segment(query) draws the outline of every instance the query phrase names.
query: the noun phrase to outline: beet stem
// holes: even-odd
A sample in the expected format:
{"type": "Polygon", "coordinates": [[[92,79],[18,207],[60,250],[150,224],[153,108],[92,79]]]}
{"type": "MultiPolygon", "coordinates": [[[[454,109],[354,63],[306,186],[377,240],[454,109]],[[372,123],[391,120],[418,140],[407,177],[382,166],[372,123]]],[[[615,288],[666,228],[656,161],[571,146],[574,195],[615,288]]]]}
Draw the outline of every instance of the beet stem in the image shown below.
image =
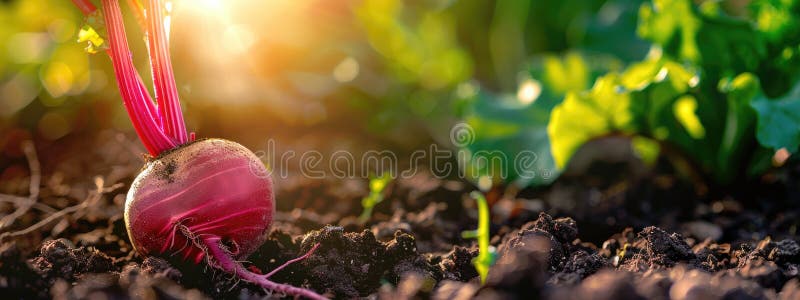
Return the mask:
{"type": "Polygon", "coordinates": [[[147,27],[145,19],[144,8],[142,4],[137,0],[127,0],[128,5],[134,13],[137,22],[142,30],[146,30],[147,27]]]}
{"type": "Polygon", "coordinates": [[[150,153],[155,156],[164,151],[173,148],[179,144],[168,135],[163,132],[160,124],[160,116],[154,114],[152,101],[133,64],[125,33],[121,10],[117,1],[103,0],[103,15],[107,27],[109,42],[111,48],[109,53],[111,57],[121,95],[130,118],[142,142],[150,153]]]}
{"type": "MultiPolygon", "coordinates": [[[[243,280],[259,285],[263,288],[270,291],[280,293],[291,296],[299,296],[316,300],[328,299],[311,290],[297,287],[290,285],[277,283],[269,280],[268,278],[273,272],[267,275],[256,274],[248,270],[241,264],[233,259],[221,246],[221,239],[217,236],[211,236],[203,239],[207,251],[209,255],[209,263],[227,272],[235,275],[243,280]]],[[[303,258],[307,257],[310,253],[303,256],[303,258]]],[[[289,261],[294,262],[295,260],[289,261]]]]}
{"type": "MultiPolygon", "coordinates": [[[[155,86],[156,97],[159,102],[157,107],[134,66],[125,33],[121,10],[118,1],[102,0],[102,13],[107,30],[110,48],[106,52],[111,58],[120,92],[128,114],[141,141],[152,156],[157,156],[162,152],[183,144],[189,141],[179,101],[168,51],[168,44],[163,23],[163,15],[160,9],[151,9],[152,13],[147,28],[149,41],[148,46],[151,53],[151,63],[155,86]],[[153,26],[156,22],[161,26],[153,26]]],[[[89,0],[71,0],[86,16],[96,13],[97,9],[89,0]]],[[[137,15],[137,19],[142,23],[142,6],[136,1],[129,1],[137,15]]],[[[163,0],[156,0],[149,2],[149,7],[160,7],[163,0]]]]}
{"type": "Polygon", "coordinates": [[[87,0],[72,0],[73,3],[81,10],[84,15],[88,15],[92,13],[96,10],[96,8],[91,1],[87,0]]]}
{"type": "Polygon", "coordinates": [[[156,99],[158,103],[158,107],[164,119],[164,133],[171,137],[179,144],[183,144],[188,141],[188,137],[180,104],[169,52],[169,45],[165,29],[163,9],[163,0],[149,0],[145,12],[145,16],[147,27],[148,48],[150,57],[151,69],[154,82],[156,99]]]}

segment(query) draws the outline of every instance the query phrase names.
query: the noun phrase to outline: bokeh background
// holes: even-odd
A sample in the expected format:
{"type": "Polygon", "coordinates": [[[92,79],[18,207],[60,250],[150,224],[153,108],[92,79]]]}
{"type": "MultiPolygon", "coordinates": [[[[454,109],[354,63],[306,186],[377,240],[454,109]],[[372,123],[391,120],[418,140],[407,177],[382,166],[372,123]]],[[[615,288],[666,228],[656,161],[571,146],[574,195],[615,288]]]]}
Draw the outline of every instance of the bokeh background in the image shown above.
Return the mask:
{"type": "MultiPolygon", "coordinates": [[[[188,127],[200,137],[221,137],[236,140],[254,149],[261,149],[268,138],[276,139],[279,149],[390,149],[404,154],[434,142],[445,144],[451,125],[462,117],[464,100],[479,91],[518,98],[521,103],[535,101],[541,91],[540,81],[531,80],[553,58],[577,53],[590,59],[561,65],[550,79],[550,85],[588,85],[577,75],[587,61],[613,68],[644,57],[650,46],[635,35],[640,0],[489,1],[428,0],[403,1],[397,0],[174,0],[171,15],[171,48],[176,78],[188,127]]],[[[96,139],[124,140],[133,152],[142,149],[135,140],[116,87],[109,59],[104,54],[89,55],[75,39],[84,21],[79,11],[68,0],[0,0],[0,182],[24,176],[27,169],[20,142],[33,139],[47,167],[77,153],[87,154],[96,139]]],[[[144,37],[127,5],[123,5],[128,35],[139,71],[150,84],[144,37]]],[[[725,1],[722,8],[735,16],[746,1],[725,1]]]]}

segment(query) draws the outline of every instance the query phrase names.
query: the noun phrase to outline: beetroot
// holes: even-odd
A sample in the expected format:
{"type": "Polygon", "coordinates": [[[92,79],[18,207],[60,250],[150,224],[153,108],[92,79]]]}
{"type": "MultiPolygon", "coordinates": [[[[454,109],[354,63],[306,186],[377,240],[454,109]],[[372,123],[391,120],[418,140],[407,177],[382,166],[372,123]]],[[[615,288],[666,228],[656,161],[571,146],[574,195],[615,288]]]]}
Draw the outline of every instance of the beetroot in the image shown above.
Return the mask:
{"type": "Polygon", "coordinates": [[[271,179],[261,161],[251,152],[237,143],[219,139],[208,139],[192,143],[167,153],[147,163],[143,171],[138,175],[129,191],[125,209],[125,222],[135,249],[143,254],[174,254],[178,251],[184,259],[190,259],[197,263],[204,259],[206,253],[197,247],[190,247],[191,242],[184,232],[198,236],[209,235],[220,237],[234,258],[245,258],[263,243],[265,230],[269,229],[275,207],[271,179]]]}
{"type": "MultiPolygon", "coordinates": [[[[145,6],[132,5],[144,19],[157,104],[153,102],[133,64],[125,33],[121,10],[117,0],[102,0],[102,18],[108,34],[108,53],[111,58],[122,99],[139,138],[152,157],[135,180],[127,196],[125,208],[125,223],[134,248],[142,255],[178,256],[183,260],[199,263],[203,262],[274,292],[316,299],[326,299],[310,290],[270,281],[269,277],[288,265],[311,255],[318,245],[301,257],[290,261],[265,275],[254,273],[239,263],[261,245],[270,226],[275,208],[272,181],[266,168],[252,152],[237,143],[220,139],[209,139],[194,141],[194,134],[187,133],[182,114],[170,61],[161,0],[149,0],[145,6]]],[[[89,0],[73,0],[83,13],[96,17],[100,13],[89,0]]]]}

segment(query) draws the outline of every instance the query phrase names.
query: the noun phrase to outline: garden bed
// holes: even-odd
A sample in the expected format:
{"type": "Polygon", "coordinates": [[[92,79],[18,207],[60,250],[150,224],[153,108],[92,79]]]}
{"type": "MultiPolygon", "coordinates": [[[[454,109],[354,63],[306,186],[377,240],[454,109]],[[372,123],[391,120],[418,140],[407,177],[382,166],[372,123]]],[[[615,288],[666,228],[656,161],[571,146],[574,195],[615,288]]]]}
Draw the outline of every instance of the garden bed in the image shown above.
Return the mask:
{"type": "MultiPolygon", "coordinates": [[[[250,270],[265,272],[308,251],[316,242],[321,244],[314,254],[274,275],[273,280],[309,288],[333,298],[377,297],[389,299],[413,297],[447,299],[485,298],[614,299],[799,299],[800,247],[797,242],[799,169],[791,165],[741,187],[706,187],[677,178],[665,167],[646,172],[630,171],[641,166],[631,162],[597,160],[588,166],[606,171],[568,173],[547,189],[530,189],[511,194],[495,189],[486,194],[494,212],[491,243],[497,250],[498,258],[483,286],[470,260],[479,252],[474,240],[462,239],[459,232],[477,227],[476,207],[468,195],[474,188],[466,182],[437,178],[423,172],[410,178],[395,179],[387,189],[386,200],[378,204],[370,222],[359,224],[360,198],[369,193],[364,179],[308,179],[297,175],[276,181],[278,211],[267,241],[245,263],[250,270]]],[[[0,287],[5,298],[201,298],[263,298],[266,291],[210,267],[182,264],[171,258],[143,257],[132,251],[122,218],[124,195],[141,162],[128,147],[133,142],[122,136],[106,133],[91,141],[76,141],[73,145],[96,143],[94,154],[39,149],[43,169],[37,205],[21,216],[6,231],[20,234],[6,234],[0,248],[0,287]],[[24,232],[20,231],[52,215],[51,222],[24,232]]],[[[25,199],[29,176],[4,181],[2,188],[25,199]]],[[[3,210],[9,214],[17,207],[4,203],[3,210]]]]}

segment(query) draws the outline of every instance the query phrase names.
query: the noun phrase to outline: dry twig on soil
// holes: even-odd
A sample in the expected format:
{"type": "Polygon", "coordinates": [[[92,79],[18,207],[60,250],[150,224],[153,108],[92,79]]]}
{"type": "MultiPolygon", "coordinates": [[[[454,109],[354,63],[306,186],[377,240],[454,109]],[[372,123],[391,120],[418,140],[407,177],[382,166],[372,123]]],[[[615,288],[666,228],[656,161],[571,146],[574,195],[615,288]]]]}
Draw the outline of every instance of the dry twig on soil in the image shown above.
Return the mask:
{"type": "Polygon", "coordinates": [[[79,204],[65,208],[52,214],[46,218],[22,230],[0,234],[0,242],[6,238],[12,238],[28,234],[50,223],[55,220],[68,215],[69,214],[79,212],[88,207],[97,203],[101,199],[102,195],[117,189],[124,185],[120,183],[117,183],[109,187],[105,187],[103,178],[99,176],[95,178],[96,189],[90,193],[88,197],[79,204]]]}
{"type": "Polygon", "coordinates": [[[25,201],[19,201],[17,210],[16,210],[10,214],[3,217],[0,221],[0,231],[11,225],[18,218],[28,212],[28,211],[37,201],[39,195],[41,180],[41,168],[34,145],[32,141],[26,141],[21,144],[28,163],[31,174],[29,188],[29,195],[25,201]]]}
{"type": "MultiPolygon", "coordinates": [[[[28,197],[24,197],[20,196],[5,194],[0,194],[0,202],[12,203],[16,206],[20,206],[26,204],[29,199],[28,197]]],[[[33,208],[45,213],[53,213],[58,211],[58,210],[45,204],[39,202],[35,202],[32,207],[33,208]]]]}

